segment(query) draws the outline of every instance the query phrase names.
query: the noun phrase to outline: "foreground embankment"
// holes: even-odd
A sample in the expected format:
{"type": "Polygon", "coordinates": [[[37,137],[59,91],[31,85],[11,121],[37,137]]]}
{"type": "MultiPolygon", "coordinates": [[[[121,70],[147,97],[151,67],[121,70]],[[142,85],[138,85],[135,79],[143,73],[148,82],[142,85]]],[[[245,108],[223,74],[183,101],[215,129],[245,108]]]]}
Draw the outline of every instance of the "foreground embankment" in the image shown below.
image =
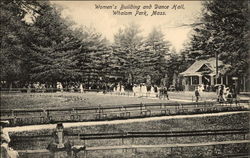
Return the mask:
{"type": "MultiPolygon", "coordinates": [[[[85,145],[87,148],[105,146],[136,145],[149,145],[172,144],[184,144],[214,142],[229,141],[249,139],[249,134],[243,134],[219,135],[178,137],[162,138],[146,138],[110,139],[102,139],[100,140],[96,139],[88,140],[79,139],[79,136],[68,136],[66,135],[82,134],[105,133],[115,133],[138,132],[155,131],[159,132],[176,131],[186,131],[209,130],[239,129],[248,128],[249,126],[249,112],[245,112],[240,112],[221,113],[211,114],[190,115],[176,116],[169,116],[149,118],[124,120],[105,121],[93,122],[64,123],[66,134],[65,139],[68,139],[73,145],[85,145]]],[[[124,150],[101,150],[88,152],[88,157],[145,157],[146,154],[149,157],[167,157],[174,153],[175,156],[185,155],[187,157],[207,157],[215,154],[226,153],[237,153],[248,152],[248,144],[232,144],[230,145],[224,145],[222,150],[222,145],[194,147],[185,147],[181,149],[173,148],[171,152],[169,148],[154,148],[138,149],[134,152],[128,151],[124,153],[124,150]]],[[[45,149],[51,141],[52,134],[55,130],[55,124],[44,125],[17,127],[8,128],[11,136],[13,138],[11,144],[13,148],[17,150],[40,149],[45,149]],[[27,135],[31,138],[25,140],[18,137],[27,135]]],[[[84,155],[82,151],[79,154],[80,158],[84,155]]],[[[32,154],[37,156],[38,154],[32,154]]]]}

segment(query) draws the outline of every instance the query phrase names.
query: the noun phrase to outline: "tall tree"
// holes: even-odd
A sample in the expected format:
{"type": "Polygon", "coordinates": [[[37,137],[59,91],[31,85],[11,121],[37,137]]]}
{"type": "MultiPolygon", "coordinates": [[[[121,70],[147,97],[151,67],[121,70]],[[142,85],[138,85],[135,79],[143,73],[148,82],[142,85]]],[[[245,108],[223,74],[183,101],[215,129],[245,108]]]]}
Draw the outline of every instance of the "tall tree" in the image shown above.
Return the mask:
{"type": "Polygon", "coordinates": [[[80,71],[76,66],[77,61],[75,54],[79,52],[81,47],[79,40],[73,36],[73,33],[70,27],[72,24],[67,20],[62,18],[59,9],[53,6],[48,3],[43,3],[42,7],[38,10],[40,14],[36,19],[33,25],[28,29],[31,33],[30,45],[31,67],[31,78],[35,81],[46,82],[51,85],[55,86],[56,82],[64,82],[75,81],[81,75],[80,71]]]}
{"type": "Polygon", "coordinates": [[[150,74],[152,78],[152,82],[155,84],[160,84],[160,80],[165,77],[165,76],[167,73],[167,58],[170,54],[170,48],[169,50],[170,44],[168,41],[164,40],[164,34],[159,30],[155,28],[153,28],[153,29],[149,34],[144,43],[144,52],[141,53],[141,59],[142,67],[140,68],[144,69],[145,72],[146,70],[146,74],[150,74]]]}
{"type": "Polygon", "coordinates": [[[95,84],[101,80],[104,82],[104,79],[106,75],[109,71],[109,57],[111,53],[111,49],[109,46],[108,41],[104,38],[103,38],[101,34],[96,32],[93,28],[84,28],[82,27],[75,30],[75,36],[80,40],[81,46],[81,50],[77,55],[77,67],[79,67],[82,74],[81,78],[83,82],[87,83],[89,86],[90,82],[90,81],[95,82],[95,84]]]}
{"type": "Polygon", "coordinates": [[[133,23],[131,23],[131,24],[124,28],[125,29],[120,29],[118,33],[114,35],[114,40],[115,40],[113,48],[113,54],[114,58],[119,66],[119,71],[123,74],[124,78],[124,82],[131,84],[132,84],[138,80],[139,80],[139,75],[140,71],[139,66],[139,52],[142,42],[142,38],[140,35],[140,31],[139,26],[133,23]]]}
{"type": "Polygon", "coordinates": [[[29,79],[27,63],[28,58],[27,57],[27,40],[29,37],[28,25],[26,22],[25,18],[28,14],[31,16],[35,14],[36,8],[40,7],[40,3],[33,1],[0,1],[0,19],[1,27],[0,31],[1,47],[0,55],[1,61],[1,81],[6,81],[10,87],[14,81],[22,81],[24,82],[29,79]]]}
{"type": "Polygon", "coordinates": [[[231,0],[214,0],[210,1],[204,1],[203,4],[204,8],[203,15],[201,19],[202,24],[194,28],[195,33],[192,38],[190,52],[191,52],[189,56],[193,58],[193,59],[215,57],[215,53],[218,53],[219,59],[232,66],[230,69],[231,73],[236,75],[243,72],[247,73],[248,63],[247,61],[248,57],[249,49],[248,45],[249,41],[248,36],[249,32],[248,17],[248,2],[245,0],[239,0],[235,1],[231,0]]]}

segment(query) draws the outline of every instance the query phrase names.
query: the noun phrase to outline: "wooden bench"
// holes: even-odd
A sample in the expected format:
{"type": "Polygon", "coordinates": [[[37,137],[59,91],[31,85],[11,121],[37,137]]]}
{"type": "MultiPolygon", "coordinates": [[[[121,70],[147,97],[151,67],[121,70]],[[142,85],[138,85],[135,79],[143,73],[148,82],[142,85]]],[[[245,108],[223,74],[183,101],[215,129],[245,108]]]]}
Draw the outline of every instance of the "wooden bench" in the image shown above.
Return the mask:
{"type": "Polygon", "coordinates": [[[151,110],[147,108],[144,104],[141,104],[140,109],[140,116],[151,116],[151,110]]]}

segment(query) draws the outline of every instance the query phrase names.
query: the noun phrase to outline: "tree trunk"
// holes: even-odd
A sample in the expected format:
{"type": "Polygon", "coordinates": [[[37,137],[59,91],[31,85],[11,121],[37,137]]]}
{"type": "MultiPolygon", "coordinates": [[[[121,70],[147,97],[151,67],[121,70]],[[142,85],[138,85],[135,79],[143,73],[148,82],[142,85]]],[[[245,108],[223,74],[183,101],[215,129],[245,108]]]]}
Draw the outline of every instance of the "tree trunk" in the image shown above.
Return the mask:
{"type": "Polygon", "coordinates": [[[9,84],[9,91],[13,90],[12,89],[12,80],[9,84]]]}

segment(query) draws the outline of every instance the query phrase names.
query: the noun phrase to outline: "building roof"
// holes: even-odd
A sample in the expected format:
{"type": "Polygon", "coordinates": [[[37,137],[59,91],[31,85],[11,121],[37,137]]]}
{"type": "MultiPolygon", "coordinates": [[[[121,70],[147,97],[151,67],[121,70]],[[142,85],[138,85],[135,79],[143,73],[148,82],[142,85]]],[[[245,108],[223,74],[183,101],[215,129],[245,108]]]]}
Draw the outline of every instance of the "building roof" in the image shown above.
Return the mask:
{"type": "MultiPolygon", "coordinates": [[[[193,63],[187,70],[181,73],[180,74],[184,76],[200,76],[205,73],[209,74],[210,75],[215,75],[216,73],[216,58],[208,58],[210,59],[202,60],[198,60],[193,63]],[[201,69],[205,69],[203,68],[207,69],[207,71],[201,69]]],[[[221,67],[219,66],[223,65],[223,63],[222,61],[218,60],[218,67],[221,67]]]]}

